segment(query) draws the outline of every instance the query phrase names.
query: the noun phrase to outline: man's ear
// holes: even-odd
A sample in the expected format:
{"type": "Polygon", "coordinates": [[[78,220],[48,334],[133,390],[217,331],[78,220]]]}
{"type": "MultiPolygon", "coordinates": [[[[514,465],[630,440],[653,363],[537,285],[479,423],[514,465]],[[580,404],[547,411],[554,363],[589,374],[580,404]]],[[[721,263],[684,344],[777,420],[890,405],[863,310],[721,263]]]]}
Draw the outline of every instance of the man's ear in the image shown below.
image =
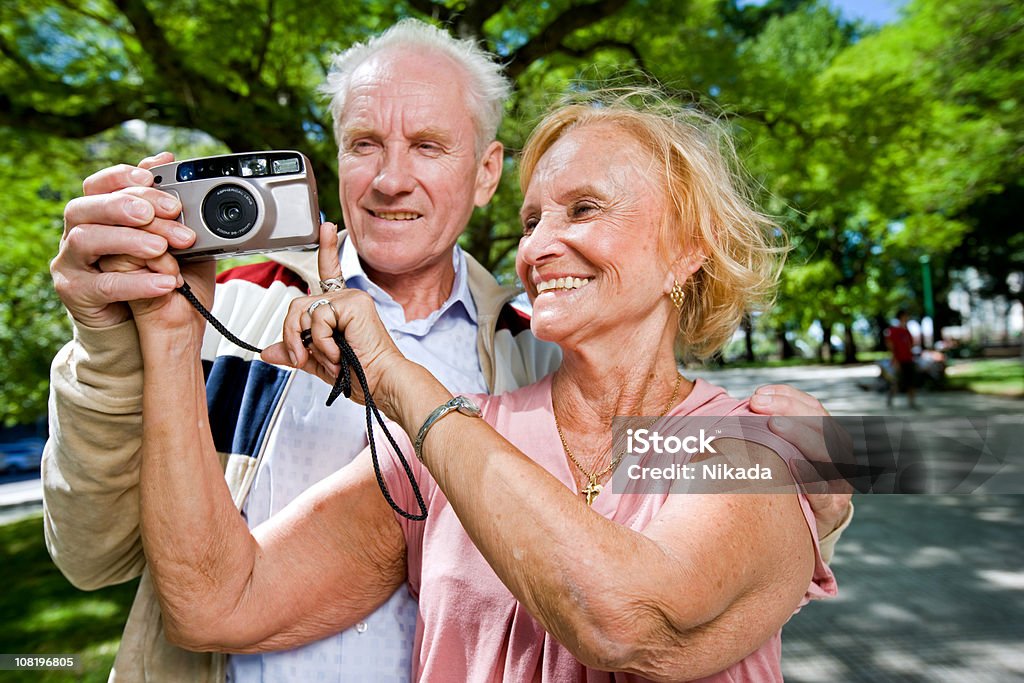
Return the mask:
{"type": "Polygon", "coordinates": [[[704,252],[697,248],[692,248],[680,255],[671,265],[667,273],[664,288],[664,293],[668,294],[676,283],[682,285],[695,273],[701,268],[705,260],[704,252]]]}
{"type": "Polygon", "coordinates": [[[478,166],[474,198],[474,202],[477,207],[482,207],[489,203],[499,184],[503,166],[503,144],[497,141],[493,141],[488,145],[481,158],[478,166]]]}

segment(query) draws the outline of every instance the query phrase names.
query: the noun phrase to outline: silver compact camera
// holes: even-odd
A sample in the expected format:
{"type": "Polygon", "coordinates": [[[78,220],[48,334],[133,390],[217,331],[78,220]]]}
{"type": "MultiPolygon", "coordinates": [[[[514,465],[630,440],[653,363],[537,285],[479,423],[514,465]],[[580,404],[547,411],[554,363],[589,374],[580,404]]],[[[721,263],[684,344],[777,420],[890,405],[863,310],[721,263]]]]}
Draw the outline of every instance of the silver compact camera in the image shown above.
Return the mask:
{"type": "Polygon", "coordinates": [[[190,248],[170,251],[180,260],[197,261],[289,249],[305,248],[318,242],[320,219],[317,190],[309,159],[297,151],[267,151],[207,157],[174,162],[149,169],[155,177],[154,187],[177,197],[183,206],[179,220],[197,233],[195,242],[190,248]]]}

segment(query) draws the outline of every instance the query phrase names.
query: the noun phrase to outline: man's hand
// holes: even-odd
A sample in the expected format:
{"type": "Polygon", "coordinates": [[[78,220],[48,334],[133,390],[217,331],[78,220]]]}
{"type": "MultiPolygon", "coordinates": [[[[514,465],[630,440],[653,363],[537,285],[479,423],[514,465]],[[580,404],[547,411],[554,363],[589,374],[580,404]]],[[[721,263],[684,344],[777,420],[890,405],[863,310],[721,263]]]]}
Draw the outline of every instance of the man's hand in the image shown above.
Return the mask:
{"type": "Polygon", "coordinates": [[[90,327],[102,328],[117,325],[133,315],[125,302],[165,296],[182,283],[176,262],[167,252],[169,248],[186,248],[194,242],[195,234],[188,228],[175,220],[181,213],[181,203],[171,195],[153,188],[154,179],[148,168],[173,161],[173,154],[165,152],[141,161],[138,167],[123,164],[104,169],[88,177],[83,183],[84,196],[71,200],[64,209],[65,230],[59,250],[50,267],[57,293],[76,321],[90,327]]]}
{"type": "MultiPolygon", "coordinates": [[[[787,417],[826,417],[830,414],[815,398],[788,385],[767,385],[758,388],[750,399],[750,408],[756,412],[773,416],[769,421],[769,429],[796,446],[807,460],[820,463],[832,463],[837,453],[829,451],[827,439],[837,436],[824,434],[826,420],[791,420],[787,417]]],[[[814,513],[819,539],[836,529],[847,515],[852,497],[852,487],[842,477],[828,477],[826,481],[809,484],[807,497],[814,513]]]]}

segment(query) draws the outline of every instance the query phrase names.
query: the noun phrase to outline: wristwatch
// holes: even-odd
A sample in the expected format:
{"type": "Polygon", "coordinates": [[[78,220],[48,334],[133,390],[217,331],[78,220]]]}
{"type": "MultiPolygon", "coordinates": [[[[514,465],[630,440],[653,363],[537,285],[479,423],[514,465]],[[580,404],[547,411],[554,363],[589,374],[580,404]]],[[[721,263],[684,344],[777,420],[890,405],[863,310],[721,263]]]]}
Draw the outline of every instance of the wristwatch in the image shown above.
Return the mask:
{"type": "Polygon", "coordinates": [[[430,428],[441,419],[453,411],[472,417],[481,417],[481,411],[474,403],[464,396],[456,396],[438,407],[428,416],[419,430],[414,443],[414,451],[418,459],[423,463],[423,458],[421,450],[423,442],[430,428]]]}

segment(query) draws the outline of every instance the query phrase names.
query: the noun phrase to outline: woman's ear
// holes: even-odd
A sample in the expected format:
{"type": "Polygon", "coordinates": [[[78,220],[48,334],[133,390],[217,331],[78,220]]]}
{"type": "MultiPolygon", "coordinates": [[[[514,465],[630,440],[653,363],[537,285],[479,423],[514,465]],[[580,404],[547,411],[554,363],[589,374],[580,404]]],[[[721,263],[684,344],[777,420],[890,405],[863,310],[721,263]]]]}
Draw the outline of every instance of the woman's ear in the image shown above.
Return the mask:
{"type": "Polygon", "coordinates": [[[671,265],[666,275],[666,279],[664,287],[664,292],[666,295],[670,293],[674,285],[678,284],[682,285],[695,273],[701,268],[706,258],[700,249],[692,249],[680,255],[671,265]]]}

